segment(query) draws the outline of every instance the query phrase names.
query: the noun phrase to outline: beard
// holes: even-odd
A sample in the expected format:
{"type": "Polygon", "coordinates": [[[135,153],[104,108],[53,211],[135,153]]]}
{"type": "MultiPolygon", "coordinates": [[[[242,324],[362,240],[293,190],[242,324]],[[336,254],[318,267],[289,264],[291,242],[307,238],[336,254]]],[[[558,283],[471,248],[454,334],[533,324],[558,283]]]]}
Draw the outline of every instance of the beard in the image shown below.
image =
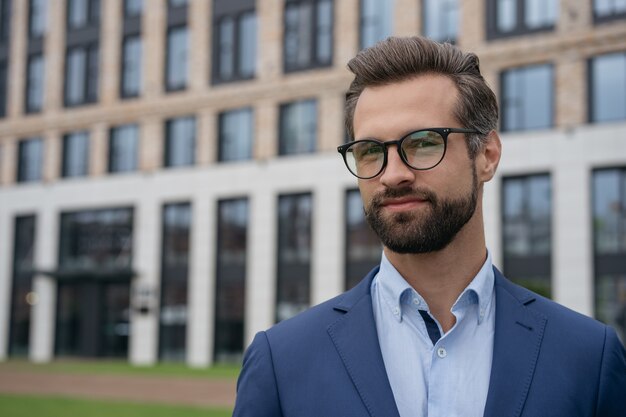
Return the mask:
{"type": "Polygon", "coordinates": [[[472,217],[476,208],[478,196],[478,182],[475,169],[472,169],[473,182],[471,193],[458,199],[441,199],[434,192],[409,187],[399,188],[389,188],[373,197],[369,205],[365,210],[365,216],[370,226],[380,239],[384,246],[397,253],[404,254],[419,254],[439,251],[448,246],[458,233],[472,217]],[[418,197],[431,206],[429,211],[422,213],[408,212],[394,213],[389,216],[383,216],[383,200],[390,198],[408,197],[418,197]]]}

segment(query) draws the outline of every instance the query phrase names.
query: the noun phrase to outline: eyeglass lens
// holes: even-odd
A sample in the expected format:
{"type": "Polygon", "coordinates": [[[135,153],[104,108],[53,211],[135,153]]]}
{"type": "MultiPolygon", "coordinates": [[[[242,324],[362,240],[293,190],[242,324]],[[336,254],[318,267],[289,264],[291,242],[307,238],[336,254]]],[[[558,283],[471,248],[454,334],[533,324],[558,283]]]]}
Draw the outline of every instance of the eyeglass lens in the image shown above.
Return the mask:
{"type": "MultiPolygon", "coordinates": [[[[443,157],[445,149],[445,140],[438,132],[425,130],[412,133],[401,140],[400,149],[403,159],[411,168],[423,170],[431,168],[438,164],[443,157]]],[[[361,141],[357,141],[346,150],[345,156],[348,167],[353,174],[361,178],[371,178],[377,175],[383,170],[385,162],[385,145],[379,142],[371,140],[365,140],[361,141]]]]}

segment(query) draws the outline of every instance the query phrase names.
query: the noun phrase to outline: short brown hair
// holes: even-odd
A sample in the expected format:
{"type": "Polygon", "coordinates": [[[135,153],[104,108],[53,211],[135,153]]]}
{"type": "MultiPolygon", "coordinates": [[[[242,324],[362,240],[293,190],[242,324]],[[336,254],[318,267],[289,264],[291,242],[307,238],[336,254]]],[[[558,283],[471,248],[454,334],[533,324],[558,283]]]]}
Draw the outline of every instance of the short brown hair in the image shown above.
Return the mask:
{"type": "Polygon", "coordinates": [[[480,73],[479,60],[475,54],[463,52],[457,47],[448,43],[440,43],[418,36],[412,37],[391,37],[359,52],[355,57],[348,62],[348,67],[355,76],[346,95],[345,124],[349,137],[354,139],[354,128],[353,123],[355,107],[362,92],[367,86],[377,86],[404,81],[422,74],[433,73],[448,76],[455,84],[459,92],[459,101],[455,110],[455,116],[464,128],[473,128],[484,134],[470,136],[468,143],[469,154],[473,158],[481,147],[487,133],[497,128],[498,120],[498,109],[496,97],[480,73]]]}

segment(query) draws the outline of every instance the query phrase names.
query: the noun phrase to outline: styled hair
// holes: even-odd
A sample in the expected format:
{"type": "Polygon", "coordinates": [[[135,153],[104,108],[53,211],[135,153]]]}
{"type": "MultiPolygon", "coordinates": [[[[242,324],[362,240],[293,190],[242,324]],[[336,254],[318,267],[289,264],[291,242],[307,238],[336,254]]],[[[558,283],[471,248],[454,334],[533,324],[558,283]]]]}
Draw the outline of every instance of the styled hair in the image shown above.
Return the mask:
{"type": "Polygon", "coordinates": [[[454,111],[454,115],[462,127],[476,129],[481,135],[468,135],[468,150],[470,157],[474,158],[489,132],[497,128],[498,120],[498,109],[496,97],[480,73],[479,60],[475,54],[463,52],[457,47],[448,43],[440,43],[418,36],[411,37],[391,37],[361,51],[348,62],[348,68],[355,76],[346,95],[345,116],[345,124],[349,137],[354,139],[354,113],[357,102],[365,87],[386,85],[407,80],[423,74],[438,74],[446,76],[454,82],[458,90],[458,102],[454,111]]]}

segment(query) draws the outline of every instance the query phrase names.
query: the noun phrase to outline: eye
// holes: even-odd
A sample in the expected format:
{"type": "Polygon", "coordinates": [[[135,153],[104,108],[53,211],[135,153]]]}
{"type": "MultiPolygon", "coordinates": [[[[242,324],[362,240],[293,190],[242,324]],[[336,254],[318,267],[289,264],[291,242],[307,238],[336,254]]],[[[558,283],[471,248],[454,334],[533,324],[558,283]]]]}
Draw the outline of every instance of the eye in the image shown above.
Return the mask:
{"type": "Polygon", "coordinates": [[[352,151],[354,158],[358,160],[367,159],[377,158],[384,153],[383,146],[375,142],[362,142],[360,143],[355,143],[351,148],[350,146],[349,151],[352,151]]]}

